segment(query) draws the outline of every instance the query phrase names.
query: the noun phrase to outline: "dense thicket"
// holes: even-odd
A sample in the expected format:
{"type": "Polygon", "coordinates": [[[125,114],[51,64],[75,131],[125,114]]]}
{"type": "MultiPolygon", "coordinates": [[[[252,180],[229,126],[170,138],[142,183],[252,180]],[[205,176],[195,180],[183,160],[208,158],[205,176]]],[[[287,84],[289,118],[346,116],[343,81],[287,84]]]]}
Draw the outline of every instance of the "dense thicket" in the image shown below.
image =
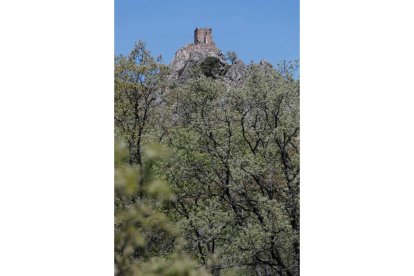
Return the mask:
{"type": "MultiPolygon", "coordinates": [[[[186,273],[198,275],[205,272],[203,268],[215,275],[299,275],[299,81],[292,76],[293,64],[283,62],[279,68],[264,71],[262,66],[253,64],[248,67],[248,75],[241,88],[234,88],[225,83],[220,75],[214,73],[215,62],[204,62],[202,68],[195,68],[194,77],[178,86],[167,83],[168,69],[151,56],[143,43],[138,43],[129,57],[117,57],[115,61],[115,135],[126,142],[129,155],[128,166],[139,175],[151,175],[152,182],[135,176],[129,193],[124,189],[117,188],[115,197],[116,225],[115,257],[119,275],[131,275],[150,264],[168,262],[184,269],[186,273]],[[169,157],[163,161],[151,162],[151,170],[145,163],[145,146],[157,143],[169,149],[169,157]],[[154,206],[148,214],[141,210],[144,201],[146,206],[154,206]],[[132,216],[120,215],[126,210],[136,210],[132,216]],[[162,220],[151,216],[152,212],[162,215],[162,220]],[[130,248],[125,251],[125,242],[130,248]],[[171,225],[174,231],[164,225],[171,225]]],[[[158,275],[186,275],[173,273],[160,269],[158,275]]]]}

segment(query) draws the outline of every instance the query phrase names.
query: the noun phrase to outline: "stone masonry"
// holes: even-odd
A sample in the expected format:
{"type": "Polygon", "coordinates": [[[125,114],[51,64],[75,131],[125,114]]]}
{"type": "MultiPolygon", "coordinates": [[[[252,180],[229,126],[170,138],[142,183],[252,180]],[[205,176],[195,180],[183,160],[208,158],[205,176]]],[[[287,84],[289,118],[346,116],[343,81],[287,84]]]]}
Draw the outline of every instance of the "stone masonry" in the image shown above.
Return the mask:
{"type": "Polygon", "coordinates": [[[196,28],[194,31],[194,44],[214,44],[212,36],[212,29],[210,28],[196,28]]]}

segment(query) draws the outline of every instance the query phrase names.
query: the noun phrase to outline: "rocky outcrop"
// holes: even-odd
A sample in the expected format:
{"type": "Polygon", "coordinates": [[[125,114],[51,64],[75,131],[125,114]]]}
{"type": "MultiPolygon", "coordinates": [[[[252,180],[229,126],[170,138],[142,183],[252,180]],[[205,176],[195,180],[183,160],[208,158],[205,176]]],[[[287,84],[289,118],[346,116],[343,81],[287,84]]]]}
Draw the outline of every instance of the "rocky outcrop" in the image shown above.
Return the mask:
{"type": "Polygon", "coordinates": [[[170,77],[170,81],[177,82],[183,82],[187,80],[191,75],[191,71],[195,65],[201,64],[207,57],[213,57],[217,59],[221,64],[225,65],[225,59],[220,49],[219,49],[213,44],[190,44],[178,50],[175,54],[174,58],[170,64],[171,73],[170,77]]]}
{"type": "Polygon", "coordinates": [[[229,68],[224,76],[224,78],[225,82],[232,86],[238,87],[242,86],[243,83],[247,75],[247,66],[241,60],[237,59],[229,68]]]}
{"type": "Polygon", "coordinates": [[[258,66],[259,64],[260,71],[261,71],[265,74],[270,74],[274,72],[274,68],[273,65],[265,60],[262,59],[259,63],[258,66]]]}
{"type": "Polygon", "coordinates": [[[258,64],[252,65],[254,64],[245,65],[239,58],[231,65],[226,63],[226,60],[220,49],[217,48],[214,43],[209,44],[189,44],[178,50],[169,66],[171,71],[168,82],[178,84],[184,82],[192,78],[196,74],[203,74],[208,77],[215,78],[222,78],[230,87],[241,87],[248,76],[250,69],[254,66],[259,68],[263,73],[271,75],[275,71],[274,67],[268,62],[262,59],[258,64]]]}

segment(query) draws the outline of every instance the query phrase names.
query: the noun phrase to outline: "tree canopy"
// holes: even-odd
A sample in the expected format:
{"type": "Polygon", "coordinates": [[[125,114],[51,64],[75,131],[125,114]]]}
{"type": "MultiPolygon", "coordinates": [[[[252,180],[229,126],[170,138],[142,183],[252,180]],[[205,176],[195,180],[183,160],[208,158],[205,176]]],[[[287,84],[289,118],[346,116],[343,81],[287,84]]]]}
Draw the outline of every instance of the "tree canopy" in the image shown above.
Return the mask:
{"type": "Polygon", "coordinates": [[[115,262],[118,275],[152,275],[148,272],[158,275],[201,275],[206,272],[215,275],[299,275],[299,233],[300,229],[299,204],[299,80],[293,77],[292,63],[267,71],[255,63],[248,67],[248,75],[243,85],[237,88],[227,85],[219,73],[215,72],[215,60],[208,60],[195,69],[194,77],[183,83],[171,85],[167,80],[168,68],[151,56],[144,43],[139,42],[128,57],[116,57],[115,62],[115,137],[125,142],[123,161],[116,165],[115,229],[115,262]],[[154,143],[169,150],[168,158],[159,150],[154,150],[154,143]],[[178,267],[183,271],[175,274],[165,267],[178,267]],[[145,270],[148,274],[136,274],[145,270]]]}

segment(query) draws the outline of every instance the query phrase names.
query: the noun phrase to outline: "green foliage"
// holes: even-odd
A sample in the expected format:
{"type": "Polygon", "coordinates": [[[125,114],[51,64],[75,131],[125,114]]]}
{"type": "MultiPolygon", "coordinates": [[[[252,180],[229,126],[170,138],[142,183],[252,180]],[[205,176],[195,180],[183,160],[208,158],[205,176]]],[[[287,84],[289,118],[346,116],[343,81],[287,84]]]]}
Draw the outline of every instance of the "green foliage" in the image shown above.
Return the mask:
{"type": "Polygon", "coordinates": [[[135,46],[128,57],[120,56],[115,59],[115,133],[116,137],[123,137],[126,141],[128,145],[130,153],[129,164],[141,164],[142,160],[142,146],[145,135],[148,135],[147,127],[151,120],[153,120],[154,111],[160,103],[162,93],[166,86],[165,77],[168,72],[167,67],[161,64],[161,57],[154,59],[146,48],[145,43],[139,41],[135,46]]]}
{"type": "Polygon", "coordinates": [[[270,75],[262,73],[258,66],[252,66],[250,76],[242,89],[228,90],[223,82],[206,78],[200,78],[190,81],[174,91],[169,103],[173,106],[178,118],[170,128],[167,145],[174,151],[173,160],[166,169],[168,179],[178,197],[171,211],[176,217],[189,242],[188,251],[193,253],[207,268],[209,259],[212,255],[219,260],[211,266],[212,271],[243,266],[250,273],[256,271],[280,273],[290,268],[293,274],[298,265],[299,251],[299,178],[299,154],[298,149],[299,121],[298,82],[287,81],[276,71],[270,75]]]}
{"type": "Polygon", "coordinates": [[[166,215],[162,213],[159,207],[163,202],[175,199],[166,182],[153,177],[152,168],[154,163],[165,158],[166,154],[162,148],[153,146],[147,149],[141,168],[133,167],[126,162],[128,156],[125,144],[117,143],[115,147],[115,275],[208,275],[203,269],[199,268],[197,264],[183,252],[182,248],[184,241],[175,227],[166,215]],[[174,241],[169,244],[163,244],[162,239],[174,241]],[[156,237],[161,236],[161,240],[156,237]]]}
{"type": "Polygon", "coordinates": [[[204,275],[205,269],[216,275],[299,275],[299,234],[300,230],[299,203],[299,81],[292,77],[297,67],[294,63],[282,63],[275,69],[253,64],[248,67],[247,78],[241,88],[231,88],[218,77],[227,69],[217,58],[206,58],[197,69],[199,73],[184,83],[167,86],[165,80],[166,69],[157,61],[151,57],[144,44],[139,43],[129,58],[118,57],[115,68],[115,121],[116,137],[125,136],[127,145],[118,149],[115,178],[116,186],[116,225],[115,258],[118,275],[204,275]],[[156,141],[168,149],[168,155],[162,146],[151,146],[156,141]]]}
{"type": "Polygon", "coordinates": [[[233,51],[227,51],[226,53],[226,57],[229,61],[230,59],[231,64],[235,64],[233,63],[237,60],[238,56],[237,58],[237,53],[233,51]]]}
{"type": "Polygon", "coordinates": [[[277,64],[277,66],[276,70],[284,77],[289,80],[293,80],[293,78],[294,74],[298,71],[299,67],[299,60],[289,61],[284,60],[277,64]]]}
{"type": "Polygon", "coordinates": [[[221,63],[221,62],[218,58],[214,57],[206,57],[203,61],[199,66],[203,75],[207,77],[214,78],[218,76],[223,76],[229,68],[225,66],[226,65],[221,63]]]}

